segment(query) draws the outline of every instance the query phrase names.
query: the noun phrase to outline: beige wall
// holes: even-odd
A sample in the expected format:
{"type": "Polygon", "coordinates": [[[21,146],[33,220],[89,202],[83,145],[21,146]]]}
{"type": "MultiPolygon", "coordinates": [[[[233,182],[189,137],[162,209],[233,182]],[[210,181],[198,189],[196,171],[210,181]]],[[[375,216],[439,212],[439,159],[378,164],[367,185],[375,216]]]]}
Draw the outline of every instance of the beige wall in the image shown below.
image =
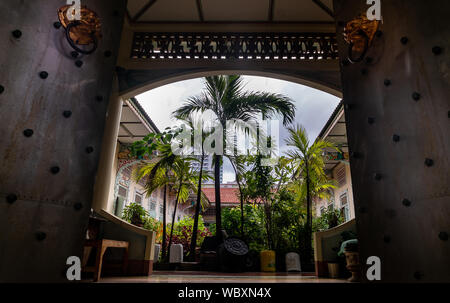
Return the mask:
{"type": "Polygon", "coordinates": [[[349,211],[349,216],[348,220],[355,218],[354,203],[352,183],[351,177],[350,164],[341,162],[333,169],[332,173],[332,177],[336,184],[336,188],[332,191],[334,191],[334,195],[331,199],[315,200],[315,208],[316,216],[320,216],[320,211],[321,207],[326,207],[332,203],[334,204],[334,209],[340,209],[341,205],[340,198],[343,193],[347,192],[347,196],[349,211]],[[337,182],[337,173],[340,168],[345,167],[345,184],[340,186],[337,182]]]}

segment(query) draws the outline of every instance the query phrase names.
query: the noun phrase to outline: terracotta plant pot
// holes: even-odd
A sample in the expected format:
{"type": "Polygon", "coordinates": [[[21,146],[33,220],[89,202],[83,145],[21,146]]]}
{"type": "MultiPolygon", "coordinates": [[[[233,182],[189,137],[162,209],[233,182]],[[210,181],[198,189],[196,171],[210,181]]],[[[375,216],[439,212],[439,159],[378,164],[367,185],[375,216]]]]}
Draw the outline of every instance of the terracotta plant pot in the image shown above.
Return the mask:
{"type": "Polygon", "coordinates": [[[329,277],[332,278],[338,278],[339,276],[339,263],[328,263],[328,267],[329,277]]]}
{"type": "Polygon", "coordinates": [[[360,282],[361,278],[361,266],[359,260],[359,252],[355,251],[347,251],[347,249],[344,253],[346,258],[346,268],[350,271],[352,275],[348,280],[348,281],[353,282],[360,282]]]}

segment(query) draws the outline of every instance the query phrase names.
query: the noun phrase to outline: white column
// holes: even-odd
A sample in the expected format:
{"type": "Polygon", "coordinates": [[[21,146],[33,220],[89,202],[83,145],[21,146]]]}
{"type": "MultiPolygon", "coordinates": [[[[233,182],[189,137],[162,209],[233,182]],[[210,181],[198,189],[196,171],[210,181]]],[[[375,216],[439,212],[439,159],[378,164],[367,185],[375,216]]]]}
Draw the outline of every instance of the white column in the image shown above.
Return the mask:
{"type": "Polygon", "coordinates": [[[114,167],[119,129],[122,110],[123,101],[118,92],[118,81],[115,75],[113,82],[113,87],[108,107],[102,144],[101,152],[94,190],[92,206],[93,209],[98,212],[102,209],[110,213],[113,213],[113,202],[110,198],[110,194],[112,189],[116,173],[114,167]]]}

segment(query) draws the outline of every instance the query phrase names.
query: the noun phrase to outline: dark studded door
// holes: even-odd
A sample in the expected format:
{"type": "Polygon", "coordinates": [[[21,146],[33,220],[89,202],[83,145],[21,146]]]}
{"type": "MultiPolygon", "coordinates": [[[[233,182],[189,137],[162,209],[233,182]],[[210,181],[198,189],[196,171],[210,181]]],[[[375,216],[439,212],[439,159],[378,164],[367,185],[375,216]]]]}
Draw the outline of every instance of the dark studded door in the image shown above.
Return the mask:
{"type": "Polygon", "coordinates": [[[64,281],[67,256],[81,256],[84,235],[90,208],[107,106],[111,89],[126,4],[126,0],[81,0],[81,4],[96,12],[100,19],[102,28],[97,50],[88,55],[77,54],[67,41],[64,30],[58,23],[57,11],[67,2],[60,0],[35,0],[31,1],[0,1],[0,199],[0,282],[11,281],[64,281]]]}
{"type": "Polygon", "coordinates": [[[349,44],[344,41],[342,34],[345,24],[369,8],[365,0],[333,0],[338,28],[338,41],[349,144],[358,236],[365,277],[366,261],[369,256],[378,256],[381,260],[381,280],[403,282],[425,281],[450,281],[450,244],[448,238],[450,231],[450,91],[450,25],[448,17],[450,10],[450,2],[446,0],[425,1],[419,0],[381,0],[382,25],[365,57],[360,63],[351,64],[347,61],[349,44]]]}

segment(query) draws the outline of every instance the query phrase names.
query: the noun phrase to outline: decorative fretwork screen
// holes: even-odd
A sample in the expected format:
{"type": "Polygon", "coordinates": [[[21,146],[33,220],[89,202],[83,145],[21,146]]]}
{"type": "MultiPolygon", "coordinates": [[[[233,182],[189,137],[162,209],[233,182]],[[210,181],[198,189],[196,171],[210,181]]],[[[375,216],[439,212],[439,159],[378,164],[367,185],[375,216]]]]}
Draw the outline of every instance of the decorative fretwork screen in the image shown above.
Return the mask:
{"type": "Polygon", "coordinates": [[[267,60],[280,59],[299,60],[311,60],[336,59],[338,55],[335,34],[329,33],[157,33],[135,32],[131,54],[131,58],[148,59],[228,59],[267,60]]]}

